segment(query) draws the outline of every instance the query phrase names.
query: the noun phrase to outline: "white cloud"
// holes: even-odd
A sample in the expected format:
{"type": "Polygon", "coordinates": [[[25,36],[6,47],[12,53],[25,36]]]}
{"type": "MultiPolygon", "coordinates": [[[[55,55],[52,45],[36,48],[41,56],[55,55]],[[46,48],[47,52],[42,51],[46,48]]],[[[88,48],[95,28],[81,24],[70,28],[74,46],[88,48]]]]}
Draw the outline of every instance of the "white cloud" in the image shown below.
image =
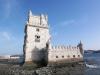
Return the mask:
{"type": "Polygon", "coordinates": [[[4,0],[4,4],[3,8],[4,6],[3,10],[4,8],[5,17],[8,18],[11,14],[12,11],[13,13],[13,9],[17,7],[14,7],[18,4],[17,1],[18,0],[4,0]]]}
{"type": "Polygon", "coordinates": [[[13,41],[17,39],[13,34],[7,31],[1,31],[0,34],[0,40],[13,41]]]}
{"type": "Polygon", "coordinates": [[[5,39],[10,40],[11,37],[9,33],[7,32],[3,32],[2,34],[5,39]]]}
{"type": "Polygon", "coordinates": [[[18,54],[22,53],[23,43],[23,37],[15,37],[15,35],[10,32],[6,31],[1,31],[0,34],[0,54],[13,54],[20,53],[18,54]]]}
{"type": "Polygon", "coordinates": [[[59,24],[63,26],[65,26],[70,25],[76,22],[74,21],[76,20],[66,20],[68,21],[64,21],[59,24]]]}

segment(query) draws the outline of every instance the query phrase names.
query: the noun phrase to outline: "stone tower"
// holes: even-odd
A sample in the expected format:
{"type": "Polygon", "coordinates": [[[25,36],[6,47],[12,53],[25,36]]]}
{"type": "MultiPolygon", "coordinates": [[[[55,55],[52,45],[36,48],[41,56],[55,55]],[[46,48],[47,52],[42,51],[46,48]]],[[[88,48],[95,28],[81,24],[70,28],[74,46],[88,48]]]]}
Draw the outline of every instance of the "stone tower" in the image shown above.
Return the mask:
{"type": "Polygon", "coordinates": [[[25,63],[27,63],[31,62],[39,65],[42,64],[42,65],[47,63],[48,57],[48,52],[47,54],[48,50],[47,52],[48,48],[47,50],[47,44],[50,37],[48,25],[48,19],[47,15],[42,15],[44,14],[38,15],[33,15],[31,11],[29,11],[28,19],[27,23],[25,27],[25,35],[24,40],[25,38],[24,43],[24,47],[23,47],[25,59],[25,63]]]}

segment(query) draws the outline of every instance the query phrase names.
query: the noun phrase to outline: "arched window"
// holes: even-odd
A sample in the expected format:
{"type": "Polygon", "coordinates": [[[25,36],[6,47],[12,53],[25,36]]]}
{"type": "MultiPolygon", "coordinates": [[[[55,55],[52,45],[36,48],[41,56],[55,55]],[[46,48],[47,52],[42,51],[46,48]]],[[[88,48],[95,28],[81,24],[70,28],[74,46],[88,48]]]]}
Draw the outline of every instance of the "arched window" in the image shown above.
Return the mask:
{"type": "Polygon", "coordinates": [[[40,36],[39,35],[35,35],[35,42],[40,42],[40,36]]]}

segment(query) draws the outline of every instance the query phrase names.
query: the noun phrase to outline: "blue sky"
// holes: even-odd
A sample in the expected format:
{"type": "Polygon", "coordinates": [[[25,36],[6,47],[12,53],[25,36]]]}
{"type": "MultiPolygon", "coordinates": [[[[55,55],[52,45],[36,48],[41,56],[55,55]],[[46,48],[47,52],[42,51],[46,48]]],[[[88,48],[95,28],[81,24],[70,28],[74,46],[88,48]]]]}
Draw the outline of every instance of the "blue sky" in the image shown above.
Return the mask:
{"type": "Polygon", "coordinates": [[[80,40],[83,42],[84,48],[85,49],[100,49],[100,0],[0,0],[0,54],[21,54],[23,50],[24,31],[24,29],[27,19],[29,10],[32,10],[33,14],[42,14],[40,13],[46,14],[48,15],[50,28],[50,32],[52,36],[52,44],[55,45],[77,45],[80,40]]]}

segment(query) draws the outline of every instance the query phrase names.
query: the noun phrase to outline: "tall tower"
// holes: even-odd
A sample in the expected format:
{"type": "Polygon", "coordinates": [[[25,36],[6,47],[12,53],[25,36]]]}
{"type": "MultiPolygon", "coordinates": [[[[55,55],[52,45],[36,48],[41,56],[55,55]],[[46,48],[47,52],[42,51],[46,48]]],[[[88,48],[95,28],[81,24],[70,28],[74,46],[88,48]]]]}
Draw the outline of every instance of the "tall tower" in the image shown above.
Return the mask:
{"type": "Polygon", "coordinates": [[[25,31],[24,44],[23,51],[24,49],[25,62],[28,63],[26,62],[31,62],[37,64],[43,64],[47,62],[47,55],[48,57],[47,52],[48,48],[47,50],[47,44],[50,37],[48,26],[48,19],[47,15],[42,15],[44,14],[38,15],[33,15],[31,11],[29,11],[28,19],[27,23],[25,27],[25,31]]]}

